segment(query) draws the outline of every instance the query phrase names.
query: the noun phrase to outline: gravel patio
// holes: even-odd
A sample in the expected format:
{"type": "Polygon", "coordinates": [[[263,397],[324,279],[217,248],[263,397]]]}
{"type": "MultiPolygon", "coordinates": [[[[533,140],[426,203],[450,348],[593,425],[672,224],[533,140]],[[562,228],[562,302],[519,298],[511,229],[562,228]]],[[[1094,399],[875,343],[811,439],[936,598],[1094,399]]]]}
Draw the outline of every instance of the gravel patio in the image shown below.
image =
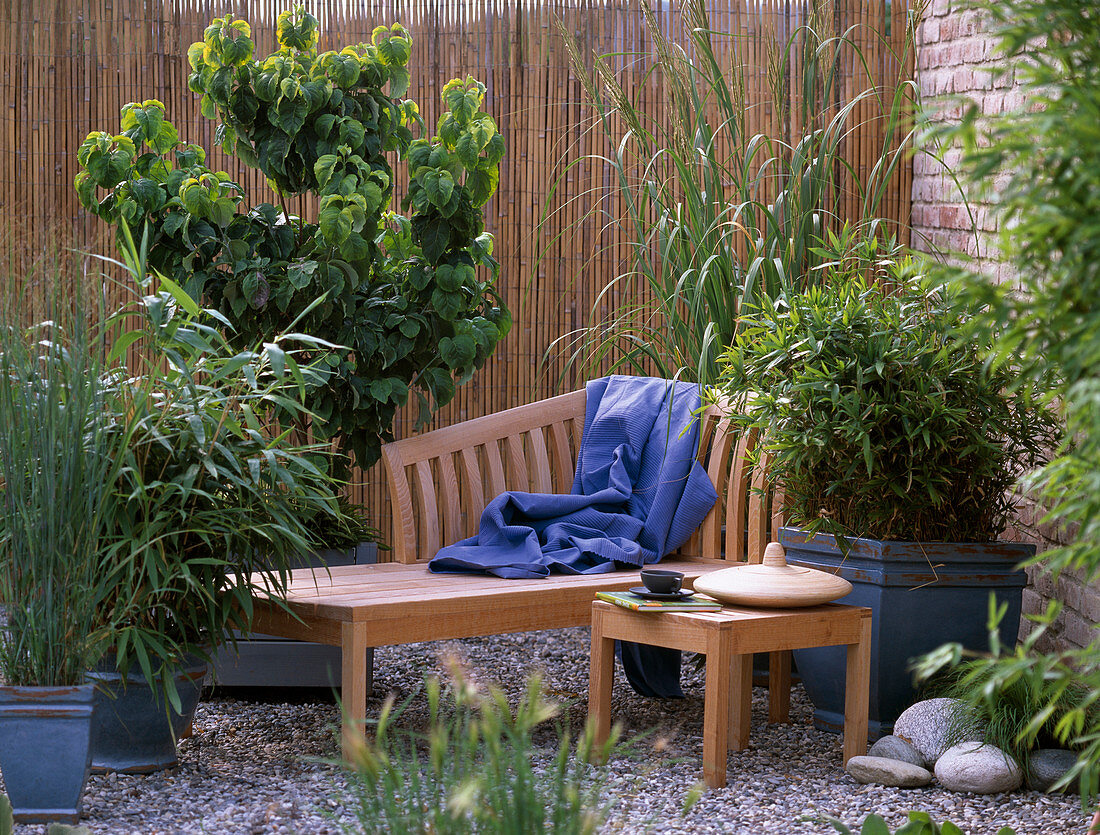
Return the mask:
{"type": "MultiPolygon", "coordinates": [[[[802,821],[803,816],[833,815],[853,826],[873,811],[897,827],[909,809],[920,809],[955,822],[969,835],[990,835],[1008,824],[1020,835],[1084,833],[1088,825],[1076,797],[1056,797],[1027,792],[986,796],[953,794],[935,788],[904,790],[858,785],[840,766],[840,738],[812,728],[812,708],[797,686],[792,697],[792,725],[766,725],[766,689],[756,688],[753,701],[753,734],[748,751],[730,756],[728,788],[706,792],[684,815],[684,799],[699,788],[703,683],[701,674],[685,668],[685,701],[646,700],[635,695],[617,676],[614,713],[630,735],[654,729],[633,754],[613,759],[610,792],[615,807],[605,831],[685,833],[833,833],[828,824],[802,821]]],[[[340,771],[324,761],[338,755],[334,732],[339,713],[331,700],[261,703],[216,695],[199,706],[193,737],[180,743],[180,767],[154,776],[93,776],[86,791],[83,824],[98,835],[153,835],[157,833],[339,833],[353,821],[341,795],[340,771]]],[[[549,695],[570,705],[566,712],[573,728],[584,724],[587,687],[588,632],[584,628],[388,648],[376,651],[376,691],[370,707],[377,708],[388,691],[407,697],[448,652],[466,658],[475,678],[495,680],[516,697],[523,689],[527,671],[543,668],[549,695]]],[[[410,727],[426,719],[424,699],[415,699],[404,721],[410,727]]],[[[554,737],[547,732],[545,752],[551,757],[554,737]]],[[[16,833],[40,833],[40,827],[22,826],[16,833]]]]}

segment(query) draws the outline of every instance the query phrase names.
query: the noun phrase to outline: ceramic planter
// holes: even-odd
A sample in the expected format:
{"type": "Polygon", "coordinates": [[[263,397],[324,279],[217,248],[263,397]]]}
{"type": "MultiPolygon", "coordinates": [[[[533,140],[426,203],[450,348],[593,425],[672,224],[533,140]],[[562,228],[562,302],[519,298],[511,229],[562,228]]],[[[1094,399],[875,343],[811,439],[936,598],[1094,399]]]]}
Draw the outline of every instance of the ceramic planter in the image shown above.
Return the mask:
{"type": "MultiPolygon", "coordinates": [[[[1009,607],[1000,627],[1001,641],[1012,647],[1017,640],[1025,572],[1015,567],[1034,553],[1034,546],[1021,543],[926,543],[849,539],[851,550],[844,558],[832,536],[820,534],[811,538],[797,528],[782,528],[779,535],[789,562],[836,573],[853,584],[853,592],[837,601],[872,608],[872,631],[869,732],[872,739],[890,732],[895,719],[915,698],[909,661],[950,641],[978,651],[988,650],[988,603],[990,593],[1009,607]]],[[[843,727],[845,649],[841,647],[794,651],[795,662],[814,706],[816,727],[838,732],[843,727]]]]}
{"type": "Polygon", "coordinates": [[[83,791],[89,771],[91,730],[93,718],[95,689],[92,684],[70,687],[30,687],[0,686],[0,768],[16,821],[26,823],[55,821],[76,823],[81,813],[83,791]]]}
{"type": "Polygon", "coordinates": [[[205,663],[198,659],[189,659],[172,675],[180,697],[182,713],[177,713],[165,703],[159,688],[151,688],[140,671],[131,670],[125,679],[112,669],[100,669],[86,675],[98,685],[96,696],[97,710],[92,729],[92,769],[97,772],[150,773],[177,765],[176,740],[189,727],[198,703],[206,671],[205,663]]]}

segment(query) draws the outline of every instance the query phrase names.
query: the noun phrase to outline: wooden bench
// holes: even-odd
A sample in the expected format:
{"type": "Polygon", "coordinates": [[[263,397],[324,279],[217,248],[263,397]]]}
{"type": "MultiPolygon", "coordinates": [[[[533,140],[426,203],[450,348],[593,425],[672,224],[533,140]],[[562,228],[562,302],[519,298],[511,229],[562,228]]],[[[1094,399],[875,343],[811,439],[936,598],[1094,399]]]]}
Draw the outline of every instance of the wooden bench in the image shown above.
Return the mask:
{"type": "MultiPolygon", "coordinates": [[[[589,625],[594,593],[603,590],[622,590],[641,584],[637,569],[594,575],[552,575],[547,579],[511,580],[496,577],[430,573],[426,564],[440,546],[474,534],[485,502],[506,489],[566,493],[571,488],[585,414],[585,391],[578,391],[384,445],[383,456],[392,501],[395,562],[292,572],[288,597],[289,613],[270,601],[257,598],[254,631],[342,647],[342,696],[346,721],[361,721],[367,716],[367,648],[424,641],[589,625]]],[[[762,486],[761,470],[752,471],[745,461],[756,440],[753,436],[735,437],[715,410],[708,410],[701,422],[700,457],[721,497],[690,542],[660,564],[685,573],[685,586],[700,575],[738,561],[760,561],[764,547],[782,520],[770,517],[762,494],[749,488],[762,486]]]]}

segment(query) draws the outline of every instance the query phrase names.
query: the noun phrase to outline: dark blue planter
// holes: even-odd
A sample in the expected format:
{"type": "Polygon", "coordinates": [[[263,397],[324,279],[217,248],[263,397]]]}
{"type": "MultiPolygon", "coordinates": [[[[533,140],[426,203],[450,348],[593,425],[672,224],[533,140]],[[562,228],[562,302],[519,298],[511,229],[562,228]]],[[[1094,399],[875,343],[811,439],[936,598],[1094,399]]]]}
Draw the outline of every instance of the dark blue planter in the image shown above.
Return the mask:
{"type": "MultiPolygon", "coordinates": [[[[973,650],[988,650],[988,609],[990,593],[1009,607],[1000,625],[1000,638],[1008,646],[1014,646],[1018,636],[1022,591],[1027,575],[1015,566],[1034,554],[1034,546],[1021,543],[926,543],[849,539],[851,550],[844,558],[832,536],[820,534],[811,539],[798,528],[781,528],[780,541],[786,549],[788,562],[838,574],[853,584],[853,591],[837,602],[868,607],[872,610],[872,629],[869,734],[872,739],[889,733],[897,716],[915,700],[909,661],[948,642],[958,642],[973,650]]],[[[808,695],[815,706],[815,726],[838,733],[843,728],[845,664],[845,650],[842,646],[794,651],[794,657],[808,695]]]]}
{"type": "Polygon", "coordinates": [[[17,823],[36,823],[54,821],[77,823],[81,812],[83,791],[89,771],[91,730],[94,706],[94,688],[91,684],[72,687],[26,687],[0,686],[0,768],[17,823]]]}
{"type": "Polygon", "coordinates": [[[177,765],[176,741],[190,724],[198,703],[206,670],[205,661],[191,659],[177,670],[173,677],[180,697],[182,712],[178,713],[163,701],[160,688],[151,688],[140,672],[131,670],[124,681],[117,671],[101,669],[87,674],[88,679],[97,684],[96,700],[97,708],[91,737],[92,769],[97,772],[150,773],[177,765]]]}
{"type": "MultiPolygon", "coordinates": [[[[235,646],[221,646],[213,656],[212,672],[214,684],[220,687],[275,688],[323,688],[328,694],[341,685],[341,647],[286,639],[258,633],[246,635],[238,633],[235,646]]],[[[377,543],[367,542],[342,550],[332,549],[318,552],[302,559],[293,568],[315,568],[322,572],[328,567],[377,563],[378,549],[377,543]]],[[[372,688],[373,649],[367,649],[367,692],[372,688]]]]}

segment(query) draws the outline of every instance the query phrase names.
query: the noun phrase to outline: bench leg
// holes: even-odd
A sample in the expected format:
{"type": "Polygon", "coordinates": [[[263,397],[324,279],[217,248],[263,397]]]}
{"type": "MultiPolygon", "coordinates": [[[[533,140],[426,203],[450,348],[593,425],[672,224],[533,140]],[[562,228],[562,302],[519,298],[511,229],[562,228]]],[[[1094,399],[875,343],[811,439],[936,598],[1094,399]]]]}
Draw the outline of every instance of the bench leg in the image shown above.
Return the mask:
{"type": "Polygon", "coordinates": [[[373,673],[374,669],[374,648],[368,648],[365,653],[364,682],[365,693],[368,697],[374,695],[374,677],[373,673]]]}
{"type": "Polygon", "coordinates": [[[614,639],[603,637],[603,613],[597,610],[593,614],[591,642],[588,714],[594,735],[593,755],[595,759],[600,749],[606,742],[610,733],[611,702],[615,664],[614,649],[614,639]]]}
{"type": "Polygon", "coordinates": [[[354,623],[344,622],[341,626],[342,671],[341,676],[341,695],[344,713],[342,738],[345,755],[349,752],[353,729],[361,731],[366,718],[368,687],[366,669],[367,655],[369,648],[367,641],[367,625],[363,623],[354,623]]]}
{"type": "Polygon", "coordinates": [[[861,635],[859,643],[847,645],[844,727],[843,761],[846,765],[851,757],[864,755],[867,750],[870,666],[871,620],[869,614],[861,618],[861,635]]]}
{"type": "Polygon", "coordinates": [[[748,746],[751,721],[752,677],[753,655],[732,655],[730,669],[730,689],[728,694],[729,714],[729,731],[728,748],[732,751],[742,751],[748,746]]]}
{"type": "Polygon", "coordinates": [[[715,630],[708,636],[704,705],[703,742],[703,772],[705,784],[712,789],[726,786],[726,772],[731,698],[741,702],[740,693],[731,693],[731,678],[735,664],[730,648],[729,635],[723,630],[715,630]]]}
{"type": "Polygon", "coordinates": [[[789,713],[791,678],[791,651],[774,651],[769,654],[769,711],[768,722],[773,723],[789,723],[789,713]]]}

